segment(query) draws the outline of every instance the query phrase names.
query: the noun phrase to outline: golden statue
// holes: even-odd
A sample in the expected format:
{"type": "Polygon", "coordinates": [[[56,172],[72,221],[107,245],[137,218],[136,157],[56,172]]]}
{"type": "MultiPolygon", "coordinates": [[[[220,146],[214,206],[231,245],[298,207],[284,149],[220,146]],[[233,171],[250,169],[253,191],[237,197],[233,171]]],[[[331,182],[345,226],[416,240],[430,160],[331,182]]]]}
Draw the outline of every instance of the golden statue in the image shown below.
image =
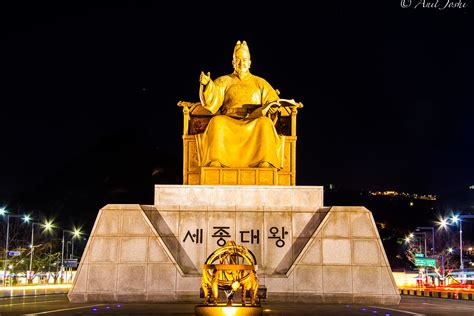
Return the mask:
{"type": "Polygon", "coordinates": [[[251,62],[249,49],[246,42],[238,41],[234,49],[232,62],[234,69],[234,73],[212,80],[209,72],[200,74],[199,102],[187,102],[181,101],[177,104],[183,108],[184,118],[183,141],[183,184],[232,185],[296,185],[296,110],[304,105],[293,100],[279,99],[278,93],[266,80],[250,73],[251,62]]]}
{"type": "Polygon", "coordinates": [[[228,241],[223,247],[216,250],[207,258],[206,262],[203,266],[202,287],[204,298],[204,305],[211,303],[218,305],[218,291],[223,290],[227,297],[227,305],[232,307],[232,300],[235,293],[240,287],[242,290],[242,306],[246,306],[246,293],[250,292],[250,304],[254,307],[257,303],[259,283],[256,275],[257,263],[254,254],[244,246],[238,245],[233,241],[228,241]]]}
{"type": "Polygon", "coordinates": [[[213,81],[208,74],[201,72],[199,93],[202,106],[213,114],[220,110],[221,115],[217,115],[212,118],[205,132],[197,136],[200,166],[222,167],[274,167],[281,170],[284,150],[284,136],[278,135],[271,119],[265,116],[267,112],[276,113],[276,109],[266,106],[278,100],[278,96],[276,92],[267,81],[250,73],[251,60],[247,43],[238,41],[234,49],[232,64],[234,68],[234,73],[222,76],[213,81]]]}

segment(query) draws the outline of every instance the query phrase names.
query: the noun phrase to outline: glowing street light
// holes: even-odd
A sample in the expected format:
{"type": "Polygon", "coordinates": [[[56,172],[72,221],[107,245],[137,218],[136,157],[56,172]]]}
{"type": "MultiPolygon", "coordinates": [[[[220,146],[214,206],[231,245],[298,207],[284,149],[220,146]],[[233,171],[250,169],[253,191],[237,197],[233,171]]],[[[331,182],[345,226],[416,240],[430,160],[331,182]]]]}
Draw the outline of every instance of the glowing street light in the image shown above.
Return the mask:
{"type": "Polygon", "coordinates": [[[449,247],[447,251],[449,251],[447,252],[451,254],[453,252],[453,248],[451,247],[449,247]]]}
{"type": "MultiPolygon", "coordinates": [[[[41,226],[45,229],[43,230],[46,231],[50,232],[54,226],[52,222],[50,221],[45,221],[45,223],[32,222],[31,241],[31,246],[30,244],[31,249],[30,256],[30,261],[29,266],[30,276],[28,279],[28,283],[32,282],[33,278],[32,271],[32,267],[34,248],[34,229],[35,225],[41,226]]],[[[28,222],[32,219],[28,216],[28,222]]],[[[25,218],[27,217],[26,215],[25,218]]]]}
{"type": "Polygon", "coordinates": [[[460,217],[457,215],[453,215],[451,218],[451,222],[455,224],[460,220],[460,217]]]}
{"type": "Polygon", "coordinates": [[[65,238],[65,234],[66,232],[70,234],[72,234],[72,238],[71,247],[72,247],[71,252],[71,257],[73,257],[72,252],[73,254],[73,242],[74,238],[79,237],[82,235],[82,232],[80,228],[73,227],[73,231],[69,230],[63,230],[62,237],[62,243],[61,262],[61,278],[63,281],[63,277],[62,275],[64,271],[64,252],[65,238]]]}
{"type": "Polygon", "coordinates": [[[4,264],[3,285],[6,286],[6,285],[7,263],[9,246],[9,228],[10,218],[22,218],[24,222],[28,222],[31,216],[27,215],[10,215],[7,210],[3,207],[1,208],[0,209],[0,215],[5,218],[7,222],[6,231],[5,245],[4,264]]]}
{"type": "Polygon", "coordinates": [[[472,219],[474,218],[474,215],[459,215],[455,214],[451,216],[451,222],[454,224],[458,224],[459,226],[459,238],[460,258],[460,269],[462,273],[464,269],[463,254],[463,246],[462,227],[463,219],[469,218],[472,219]]]}
{"type": "MultiPolygon", "coordinates": [[[[406,238],[405,236],[405,241],[406,243],[410,243],[415,237],[415,235],[423,235],[425,239],[424,241],[425,249],[424,253],[425,257],[427,256],[426,247],[426,232],[413,232],[415,233],[410,233],[406,238]]],[[[422,240],[423,239],[419,238],[419,250],[421,254],[422,248],[422,240]]]]}
{"type": "Polygon", "coordinates": [[[47,231],[51,231],[54,227],[52,221],[45,221],[44,225],[43,225],[45,230],[47,231]]]}
{"type": "Polygon", "coordinates": [[[81,237],[79,236],[83,233],[82,232],[80,229],[74,228],[73,235],[73,237],[81,237]]]}
{"type": "Polygon", "coordinates": [[[22,218],[24,222],[25,223],[29,223],[31,219],[31,216],[27,214],[25,215],[23,215],[22,218]]]}
{"type": "Polygon", "coordinates": [[[446,229],[448,225],[448,220],[444,218],[442,218],[439,222],[439,226],[444,229],[446,229]]]}

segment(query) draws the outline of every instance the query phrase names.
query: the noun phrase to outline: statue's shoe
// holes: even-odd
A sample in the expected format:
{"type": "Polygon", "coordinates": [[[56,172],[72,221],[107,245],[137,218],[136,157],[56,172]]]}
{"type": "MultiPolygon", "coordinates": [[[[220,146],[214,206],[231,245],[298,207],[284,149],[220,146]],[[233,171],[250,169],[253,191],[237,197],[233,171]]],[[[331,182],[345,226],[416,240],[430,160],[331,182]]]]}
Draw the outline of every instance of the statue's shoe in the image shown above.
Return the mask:
{"type": "Polygon", "coordinates": [[[258,164],[258,168],[269,168],[271,167],[270,163],[266,162],[267,161],[263,161],[258,164]]]}

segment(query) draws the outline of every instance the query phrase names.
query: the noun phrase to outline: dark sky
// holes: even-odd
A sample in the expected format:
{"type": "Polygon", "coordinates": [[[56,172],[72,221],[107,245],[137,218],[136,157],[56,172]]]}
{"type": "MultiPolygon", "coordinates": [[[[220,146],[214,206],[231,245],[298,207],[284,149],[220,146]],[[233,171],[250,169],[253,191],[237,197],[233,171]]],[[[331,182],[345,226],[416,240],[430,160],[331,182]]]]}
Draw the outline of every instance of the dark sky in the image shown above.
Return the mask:
{"type": "Polygon", "coordinates": [[[307,185],[333,184],[351,189],[393,189],[416,193],[441,193],[474,184],[474,123],[474,27],[474,0],[464,0],[468,8],[439,10],[419,7],[402,8],[399,1],[385,0],[374,3],[359,1],[320,1],[305,5],[294,2],[250,4],[223,1],[218,5],[201,2],[192,6],[179,1],[166,7],[156,1],[59,1],[12,2],[0,9],[1,84],[0,89],[0,202],[19,209],[32,208],[63,214],[93,214],[106,202],[152,204],[153,183],[179,183],[181,179],[182,114],[176,104],[180,100],[198,101],[198,78],[201,70],[210,71],[213,78],[231,72],[232,50],[237,40],[246,40],[252,53],[252,72],[264,78],[281,91],[281,97],[304,102],[298,117],[297,183],[307,185]],[[150,176],[155,168],[161,168],[163,176],[150,176]]]}

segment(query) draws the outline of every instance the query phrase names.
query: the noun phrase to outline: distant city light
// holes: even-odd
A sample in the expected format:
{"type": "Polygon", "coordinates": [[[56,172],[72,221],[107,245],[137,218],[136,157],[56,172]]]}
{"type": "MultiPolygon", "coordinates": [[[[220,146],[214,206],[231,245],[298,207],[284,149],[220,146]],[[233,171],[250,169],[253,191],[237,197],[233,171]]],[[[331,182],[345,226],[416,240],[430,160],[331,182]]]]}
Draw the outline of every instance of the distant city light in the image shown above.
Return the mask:
{"type": "Polygon", "coordinates": [[[451,248],[448,248],[448,253],[452,253],[453,252],[453,248],[449,247],[451,248]]]}
{"type": "Polygon", "coordinates": [[[392,191],[369,191],[369,195],[376,196],[391,196],[408,198],[418,200],[424,200],[435,201],[437,200],[437,196],[428,194],[429,195],[414,194],[402,192],[392,191]]]}
{"type": "Polygon", "coordinates": [[[472,186],[469,186],[469,189],[474,190],[474,185],[470,185],[472,186]]]}
{"type": "Polygon", "coordinates": [[[409,203],[410,206],[414,206],[414,203],[412,202],[409,203]]]}
{"type": "Polygon", "coordinates": [[[31,216],[29,215],[24,215],[23,217],[23,221],[26,223],[29,223],[30,219],[31,221],[31,216]]]}
{"type": "Polygon", "coordinates": [[[451,217],[451,220],[453,223],[457,223],[459,220],[459,216],[458,215],[454,215],[451,217]]]}
{"type": "Polygon", "coordinates": [[[3,216],[7,213],[6,209],[3,207],[1,207],[0,210],[0,215],[3,216]]]}

